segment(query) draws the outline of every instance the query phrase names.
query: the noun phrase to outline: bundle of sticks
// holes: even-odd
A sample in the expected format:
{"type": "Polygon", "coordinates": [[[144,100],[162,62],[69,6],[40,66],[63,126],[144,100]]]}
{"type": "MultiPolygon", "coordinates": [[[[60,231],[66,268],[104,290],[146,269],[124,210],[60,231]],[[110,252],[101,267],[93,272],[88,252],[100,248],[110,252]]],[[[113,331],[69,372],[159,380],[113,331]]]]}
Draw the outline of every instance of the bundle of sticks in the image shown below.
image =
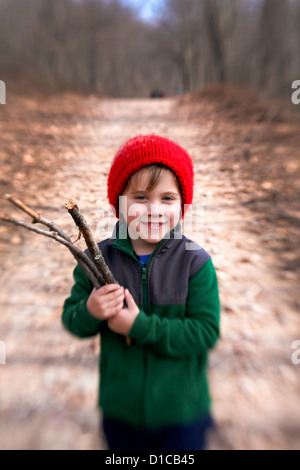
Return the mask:
{"type": "Polygon", "coordinates": [[[5,195],[7,200],[32,217],[32,223],[25,222],[4,214],[0,215],[0,220],[11,223],[26,229],[53,239],[67,247],[78,263],[84,271],[94,287],[97,289],[106,284],[113,283],[119,284],[109,269],[88,225],[77,205],[72,199],[68,201],[65,206],[79,230],[79,234],[76,240],[72,242],[71,238],[55,223],[45,218],[30,208],[22,201],[10,195],[5,195]],[[75,246],[75,242],[82,236],[84,237],[88,250],[89,248],[90,257],[84,252],[75,246]],[[48,227],[48,230],[36,226],[37,223],[48,227]]]}
{"type": "MultiPolygon", "coordinates": [[[[118,284],[112,273],[107,265],[100,249],[94,238],[92,233],[87,223],[77,205],[72,199],[68,201],[65,206],[79,230],[78,238],[73,242],[69,236],[55,223],[45,218],[30,208],[22,201],[10,195],[5,195],[6,199],[24,212],[31,216],[33,222],[29,223],[4,214],[0,214],[0,220],[4,222],[8,222],[44,236],[51,238],[67,247],[77,262],[81,267],[91,282],[93,286],[97,289],[106,284],[118,284]],[[84,237],[90,256],[75,246],[76,241],[82,236],[84,237]],[[37,223],[43,225],[49,229],[44,229],[36,226],[37,223]]],[[[131,345],[131,339],[126,337],[127,346],[131,345]]],[[[126,303],[124,300],[124,307],[126,307],[126,303]]]]}

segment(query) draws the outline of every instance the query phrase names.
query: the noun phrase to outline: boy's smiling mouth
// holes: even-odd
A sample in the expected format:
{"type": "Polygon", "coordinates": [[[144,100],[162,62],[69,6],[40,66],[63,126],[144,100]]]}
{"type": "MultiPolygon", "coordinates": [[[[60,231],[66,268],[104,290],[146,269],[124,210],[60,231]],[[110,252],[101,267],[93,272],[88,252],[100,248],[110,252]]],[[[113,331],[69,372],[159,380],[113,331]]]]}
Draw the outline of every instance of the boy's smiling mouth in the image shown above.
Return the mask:
{"type": "Polygon", "coordinates": [[[143,225],[148,227],[149,229],[154,230],[159,230],[164,225],[165,225],[166,222],[141,222],[143,225]]]}

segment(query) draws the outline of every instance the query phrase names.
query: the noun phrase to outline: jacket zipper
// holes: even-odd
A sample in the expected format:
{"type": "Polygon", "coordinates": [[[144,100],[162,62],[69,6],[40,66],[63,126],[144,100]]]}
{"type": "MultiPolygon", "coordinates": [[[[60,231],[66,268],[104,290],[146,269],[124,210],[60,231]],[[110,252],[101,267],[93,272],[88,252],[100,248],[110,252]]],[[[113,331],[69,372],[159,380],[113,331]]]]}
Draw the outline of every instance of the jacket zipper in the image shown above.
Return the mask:
{"type": "MultiPolygon", "coordinates": [[[[147,271],[145,266],[143,266],[142,269],[142,283],[143,287],[145,285],[147,285],[147,271]]],[[[144,298],[143,299],[144,301],[144,298]]],[[[144,305],[144,302],[143,303],[144,305]]]]}

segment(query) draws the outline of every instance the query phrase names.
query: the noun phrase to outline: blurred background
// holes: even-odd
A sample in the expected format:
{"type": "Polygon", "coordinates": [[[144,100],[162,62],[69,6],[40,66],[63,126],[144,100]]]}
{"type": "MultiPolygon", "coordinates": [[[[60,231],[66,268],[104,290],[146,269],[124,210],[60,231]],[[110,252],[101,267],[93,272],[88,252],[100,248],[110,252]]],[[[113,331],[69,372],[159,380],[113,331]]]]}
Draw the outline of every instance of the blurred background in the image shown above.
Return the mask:
{"type": "Polygon", "coordinates": [[[272,96],[283,96],[289,93],[291,82],[296,79],[300,69],[299,38],[300,1],[296,0],[154,0],[148,1],[124,0],[0,0],[0,65],[3,78],[10,71],[14,74],[26,75],[43,86],[96,90],[110,96],[126,97],[148,96],[150,89],[160,88],[168,95],[195,91],[206,84],[227,82],[246,85],[272,96]]]}
{"type": "MultiPolygon", "coordinates": [[[[204,209],[204,237],[199,241],[212,256],[218,275],[222,308],[221,340],[211,354],[209,369],[214,416],[218,426],[208,442],[210,449],[300,449],[299,395],[300,391],[300,293],[300,103],[300,0],[0,0],[0,78],[6,85],[6,104],[0,104],[0,190],[1,212],[29,221],[28,217],[11,205],[4,195],[10,192],[43,216],[56,222],[75,240],[77,233],[63,205],[70,197],[77,202],[99,240],[110,235],[105,229],[105,217],[110,218],[106,196],[106,180],[113,156],[124,141],[139,133],[157,133],[177,141],[191,153],[195,167],[195,202],[204,209]]],[[[0,449],[105,449],[106,445],[100,430],[97,403],[99,340],[95,339],[80,341],[70,336],[61,326],[60,317],[64,300],[69,294],[75,262],[65,248],[45,238],[1,221],[0,235],[0,449]]],[[[186,226],[186,233],[193,238],[192,226],[186,226]]],[[[76,245],[85,250],[81,239],[76,245]]]]}

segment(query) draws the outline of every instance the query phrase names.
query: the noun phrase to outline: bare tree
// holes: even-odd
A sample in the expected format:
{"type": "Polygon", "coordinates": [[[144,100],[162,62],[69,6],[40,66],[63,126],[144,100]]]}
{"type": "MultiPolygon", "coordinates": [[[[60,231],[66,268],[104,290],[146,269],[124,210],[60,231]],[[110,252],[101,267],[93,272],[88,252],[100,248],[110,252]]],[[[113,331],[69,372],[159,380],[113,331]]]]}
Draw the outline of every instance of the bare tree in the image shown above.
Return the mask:
{"type": "Polygon", "coordinates": [[[260,76],[259,87],[262,89],[268,89],[273,94],[280,94],[282,90],[287,84],[288,69],[292,60],[289,44],[289,31],[288,27],[289,19],[289,2],[284,2],[281,0],[264,0],[261,11],[259,39],[260,37],[260,76]]]}
{"type": "Polygon", "coordinates": [[[275,96],[285,93],[293,80],[297,79],[300,67],[300,0],[165,0],[155,23],[145,23],[130,7],[125,7],[121,0],[0,0],[0,62],[2,70],[11,68],[31,75],[47,86],[73,87],[100,90],[111,96],[147,96],[152,87],[158,84],[168,93],[191,92],[207,84],[228,82],[247,85],[275,96]]]}

